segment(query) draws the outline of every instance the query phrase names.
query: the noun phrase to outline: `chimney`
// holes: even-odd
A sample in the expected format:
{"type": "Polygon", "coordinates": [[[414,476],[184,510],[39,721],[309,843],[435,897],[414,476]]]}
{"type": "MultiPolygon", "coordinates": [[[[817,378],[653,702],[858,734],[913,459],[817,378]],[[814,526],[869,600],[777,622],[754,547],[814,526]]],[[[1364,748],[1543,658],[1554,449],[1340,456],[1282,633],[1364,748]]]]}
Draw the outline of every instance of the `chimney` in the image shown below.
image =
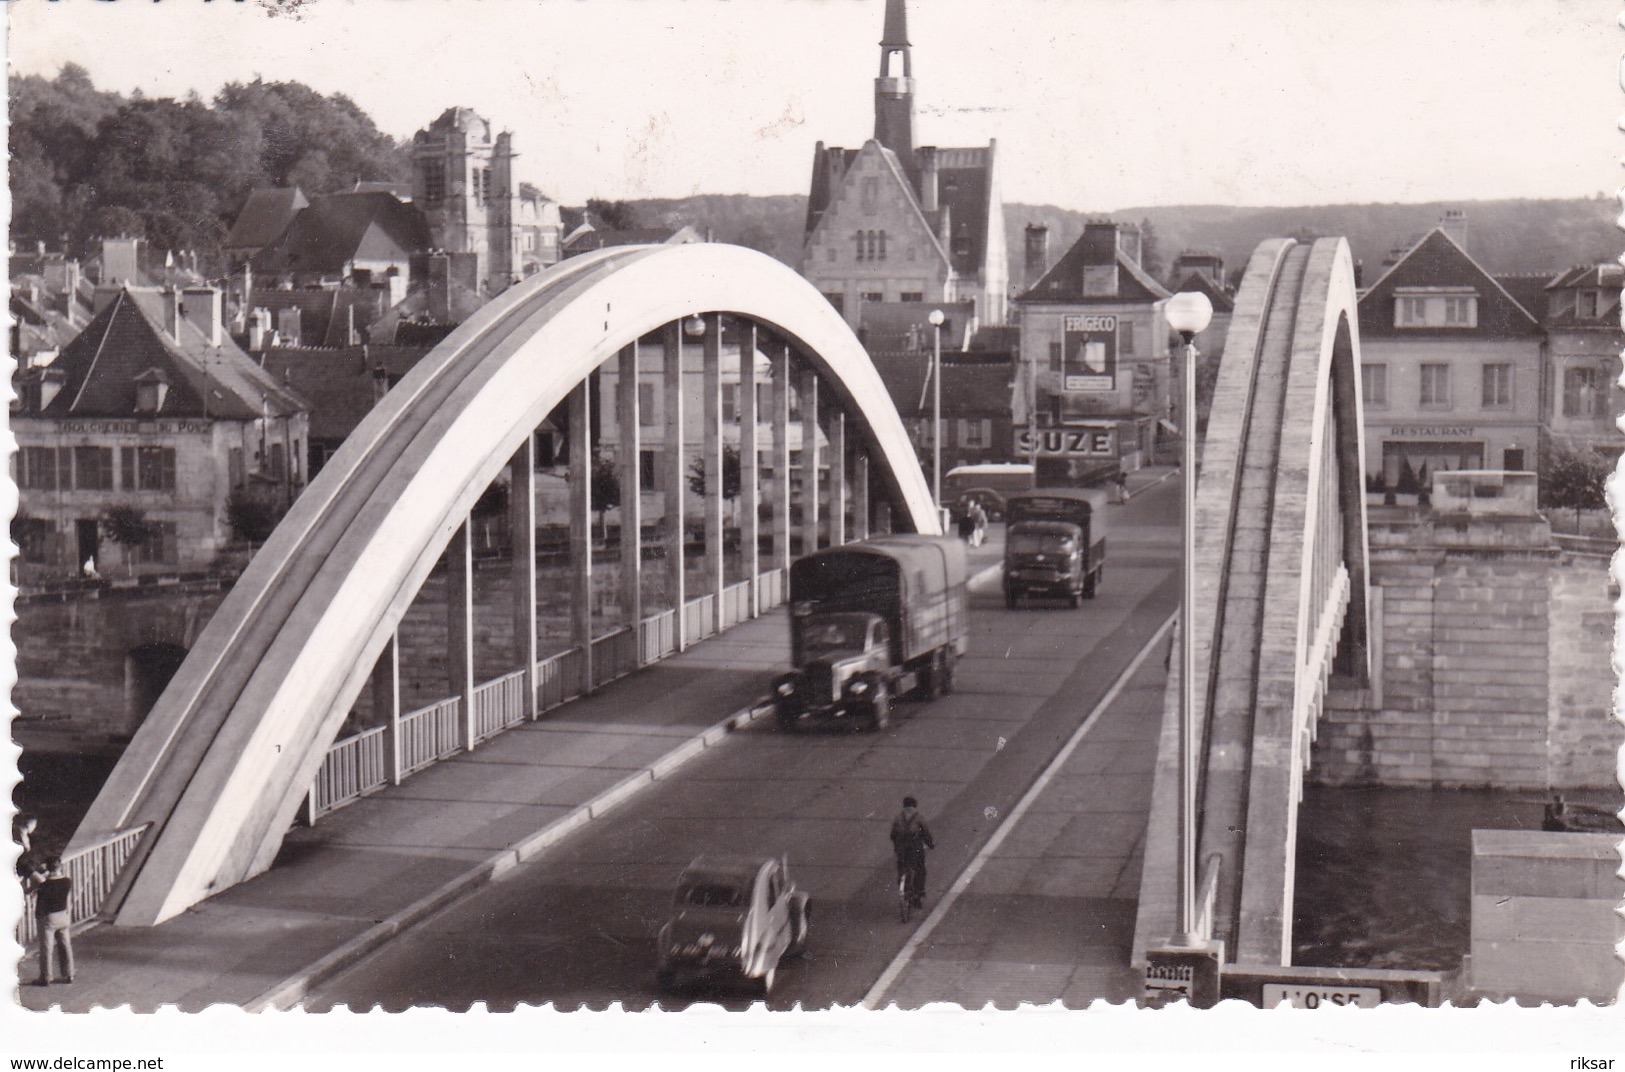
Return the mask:
{"type": "Polygon", "coordinates": [[[1119,228],[1115,222],[1108,220],[1086,222],[1081,240],[1082,293],[1086,297],[1116,297],[1119,292],[1118,274],[1119,228]]]}
{"type": "Polygon", "coordinates": [[[115,284],[123,282],[139,282],[139,247],[142,240],[135,238],[121,237],[103,240],[101,281],[105,284],[115,284]]]}
{"type": "Polygon", "coordinates": [[[937,149],[933,146],[922,146],[916,151],[920,166],[920,184],[921,208],[927,213],[936,212],[939,206],[939,166],[937,149]]]}
{"type": "Polygon", "coordinates": [[[1028,287],[1035,285],[1048,265],[1048,228],[1046,224],[1038,223],[1028,223],[1025,228],[1025,280],[1028,287]]]}
{"type": "Polygon", "coordinates": [[[428,313],[431,320],[442,325],[451,321],[450,295],[451,282],[450,259],[445,253],[434,253],[428,259],[428,276],[427,285],[428,313]]]}
{"type": "Polygon", "coordinates": [[[223,295],[218,289],[211,287],[189,287],[184,290],[184,317],[195,326],[211,346],[221,346],[223,327],[223,295]]]}
{"type": "Polygon", "coordinates": [[[1466,251],[1468,242],[1468,221],[1464,210],[1452,209],[1446,211],[1438,226],[1458,245],[1466,251]]]}
{"type": "Polygon", "coordinates": [[[271,332],[271,315],[269,309],[255,308],[249,311],[247,318],[248,349],[252,352],[260,352],[265,348],[271,332]]]}
{"type": "Polygon", "coordinates": [[[181,330],[181,324],[185,318],[183,299],[181,292],[167,286],[161,293],[164,320],[163,327],[172,339],[179,343],[181,330]]]}
{"type": "Polygon", "coordinates": [[[1141,265],[1142,239],[1142,233],[1138,224],[1123,224],[1118,226],[1118,248],[1137,266],[1141,265]]]}

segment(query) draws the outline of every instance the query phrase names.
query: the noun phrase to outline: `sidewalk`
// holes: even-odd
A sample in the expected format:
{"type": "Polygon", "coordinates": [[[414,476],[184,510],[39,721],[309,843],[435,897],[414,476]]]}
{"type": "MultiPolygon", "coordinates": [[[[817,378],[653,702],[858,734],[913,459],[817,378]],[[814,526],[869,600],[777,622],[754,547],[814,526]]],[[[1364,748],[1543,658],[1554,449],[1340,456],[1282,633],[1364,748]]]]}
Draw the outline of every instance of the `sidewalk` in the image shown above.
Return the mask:
{"type": "Polygon", "coordinates": [[[754,717],[752,708],[786,660],[786,620],[782,608],[608,686],[445,761],[290,833],[272,869],[154,928],[97,927],[76,938],[77,980],[73,985],[32,986],[37,970],[33,955],[20,964],[20,1003],[29,1009],[131,1006],[142,1012],[171,1002],[190,1012],[217,1003],[249,1007],[297,998],[311,975],[362,956],[393,933],[562,837],[724,737],[736,725],[754,717]]]}
{"type": "Polygon", "coordinates": [[[1126,481],[1126,498],[1130,499],[1166,481],[1177,477],[1180,469],[1176,466],[1156,465],[1148,465],[1127,474],[1126,481]]]}
{"type": "Polygon", "coordinates": [[[1000,844],[981,863],[981,868],[946,909],[879,1002],[914,1009],[931,1002],[954,1002],[969,1008],[1060,1003],[1078,1009],[1099,998],[1116,1003],[1139,998],[1144,984],[1130,963],[1166,671],[1157,646],[1000,844]]]}

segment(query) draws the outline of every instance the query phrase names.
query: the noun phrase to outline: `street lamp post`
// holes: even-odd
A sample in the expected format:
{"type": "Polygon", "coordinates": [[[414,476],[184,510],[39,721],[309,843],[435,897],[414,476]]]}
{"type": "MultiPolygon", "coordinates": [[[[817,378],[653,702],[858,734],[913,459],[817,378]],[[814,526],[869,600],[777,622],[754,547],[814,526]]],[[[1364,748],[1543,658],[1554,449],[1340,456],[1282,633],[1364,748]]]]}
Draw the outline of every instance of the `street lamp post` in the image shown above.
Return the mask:
{"type": "Polygon", "coordinates": [[[1178,930],[1173,942],[1176,947],[1193,948],[1203,944],[1195,925],[1195,836],[1196,742],[1194,609],[1195,605],[1194,562],[1195,539],[1194,498],[1196,483],[1196,424],[1194,376],[1197,353],[1194,338],[1209,324],[1213,309],[1207,296],[1196,292],[1181,292],[1170,299],[1165,309],[1169,326],[1180,335],[1184,343],[1183,400],[1180,428],[1182,443],[1182,546],[1184,562],[1180,619],[1180,788],[1178,886],[1178,930]]]}
{"type": "Polygon", "coordinates": [[[941,337],[945,316],[941,309],[933,309],[927,318],[934,330],[932,375],[933,387],[932,439],[933,445],[933,498],[940,525],[942,513],[941,477],[942,455],[941,396],[941,337]]]}

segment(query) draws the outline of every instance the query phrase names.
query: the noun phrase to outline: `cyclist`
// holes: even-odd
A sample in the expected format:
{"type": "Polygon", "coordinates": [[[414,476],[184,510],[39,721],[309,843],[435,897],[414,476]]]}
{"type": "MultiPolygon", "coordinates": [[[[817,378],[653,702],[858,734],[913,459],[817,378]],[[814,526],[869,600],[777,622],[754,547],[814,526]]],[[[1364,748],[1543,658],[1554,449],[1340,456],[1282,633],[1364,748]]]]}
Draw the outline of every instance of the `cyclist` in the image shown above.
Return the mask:
{"type": "Polygon", "coordinates": [[[925,853],[928,848],[934,848],[934,840],[928,827],[917,811],[917,800],[908,795],[903,801],[902,810],[893,822],[890,835],[894,848],[899,879],[908,909],[918,909],[923,903],[926,874],[925,853]]]}

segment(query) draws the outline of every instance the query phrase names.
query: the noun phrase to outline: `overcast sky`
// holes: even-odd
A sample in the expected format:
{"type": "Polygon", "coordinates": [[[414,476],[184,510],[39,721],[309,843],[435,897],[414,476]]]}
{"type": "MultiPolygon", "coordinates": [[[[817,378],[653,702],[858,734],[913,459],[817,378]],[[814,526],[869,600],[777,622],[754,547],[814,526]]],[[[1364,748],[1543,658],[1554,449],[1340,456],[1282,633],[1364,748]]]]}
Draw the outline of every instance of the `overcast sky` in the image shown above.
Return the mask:
{"type": "MultiPolygon", "coordinates": [[[[918,137],[924,144],[976,145],[998,138],[1005,199],[1091,210],[1173,203],[1298,204],[1592,195],[1619,185],[1618,3],[1600,0],[910,0],[918,137]]],[[[814,142],[855,146],[872,133],[872,88],[885,0],[306,0],[287,15],[263,1],[15,0],[5,5],[12,71],[52,74],[69,58],[85,66],[100,87],[157,95],[212,94],[228,80],[295,80],[352,96],[388,132],[406,138],[451,104],[469,105],[518,136],[521,175],[564,201],[712,193],[805,193],[814,142]]]]}

